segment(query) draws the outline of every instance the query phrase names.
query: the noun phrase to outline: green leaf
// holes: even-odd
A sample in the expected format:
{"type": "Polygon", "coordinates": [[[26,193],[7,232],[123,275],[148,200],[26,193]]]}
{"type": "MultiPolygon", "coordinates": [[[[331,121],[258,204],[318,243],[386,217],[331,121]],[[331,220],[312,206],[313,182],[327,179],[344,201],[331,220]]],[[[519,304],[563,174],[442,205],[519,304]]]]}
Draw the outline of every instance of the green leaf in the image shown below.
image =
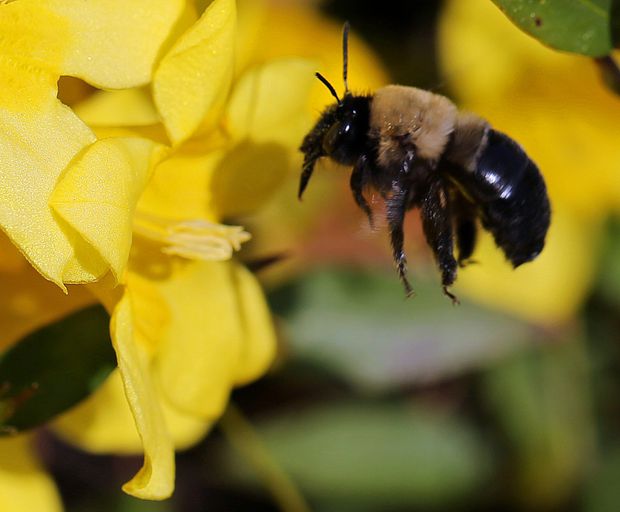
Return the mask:
{"type": "Polygon", "coordinates": [[[595,57],[599,57],[609,54],[613,48],[610,22],[611,0],[492,0],[518,27],[541,42],[555,49],[595,57]]]}
{"type": "Polygon", "coordinates": [[[0,356],[0,433],[10,434],[42,425],[58,414],[68,409],[92,393],[117,365],[109,334],[109,318],[103,307],[95,306],[79,312],[29,335],[0,356]]]}
{"type": "Polygon", "coordinates": [[[306,274],[303,279],[288,287],[273,293],[270,297],[275,312],[285,317],[291,356],[320,366],[342,376],[359,388],[374,392],[386,391],[399,386],[438,380],[488,365],[515,351],[534,336],[531,327],[511,317],[479,307],[461,298],[461,305],[455,306],[442,294],[439,283],[415,280],[416,297],[405,299],[400,283],[393,272],[359,272],[348,269],[330,269],[306,274]]]}
{"type": "Polygon", "coordinates": [[[587,469],[591,466],[595,436],[590,383],[588,354],[583,342],[570,340],[526,352],[493,368],[486,376],[484,385],[489,404],[503,428],[504,438],[508,443],[513,456],[515,474],[510,475],[514,494],[527,510],[558,510],[573,494],[576,487],[581,481],[587,469]]]}
{"type": "MultiPolygon", "coordinates": [[[[333,510],[342,510],[346,503],[353,510],[392,510],[398,507],[420,506],[423,511],[428,507],[446,505],[470,495],[490,478],[492,466],[490,454],[481,435],[469,424],[428,408],[395,404],[377,405],[366,403],[340,403],[307,410],[261,422],[255,426],[270,455],[300,488],[303,494],[317,503],[336,504],[333,510]]],[[[231,466],[239,477],[243,462],[228,453],[231,466]]],[[[251,475],[244,473],[246,480],[251,475]]]]}

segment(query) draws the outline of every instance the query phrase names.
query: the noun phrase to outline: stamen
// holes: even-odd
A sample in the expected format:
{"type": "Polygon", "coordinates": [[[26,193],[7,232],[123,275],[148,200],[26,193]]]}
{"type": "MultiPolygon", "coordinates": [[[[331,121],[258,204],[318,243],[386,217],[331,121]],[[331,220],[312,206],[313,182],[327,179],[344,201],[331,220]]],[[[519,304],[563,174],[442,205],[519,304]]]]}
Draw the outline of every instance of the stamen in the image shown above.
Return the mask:
{"type": "Polygon", "coordinates": [[[163,244],[162,252],[194,260],[219,261],[230,259],[234,251],[240,250],[242,244],[250,239],[251,235],[240,226],[228,226],[208,221],[204,219],[194,219],[182,221],[174,221],[138,212],[134,218],[134,231],[138,234],[163,244]]]}

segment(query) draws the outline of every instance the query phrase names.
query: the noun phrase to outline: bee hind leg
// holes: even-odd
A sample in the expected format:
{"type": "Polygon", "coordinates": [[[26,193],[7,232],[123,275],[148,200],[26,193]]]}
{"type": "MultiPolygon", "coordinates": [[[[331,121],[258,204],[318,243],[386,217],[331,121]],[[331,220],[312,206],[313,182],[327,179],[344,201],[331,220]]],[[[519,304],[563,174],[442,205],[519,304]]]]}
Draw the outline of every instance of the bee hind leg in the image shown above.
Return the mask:
{"type": "Polygon", "coordinates": [[[415,295],[413,289],[407,278],[407,260],[403,249],[404,239],[404,234],[403,230],[404,218],[408,205],[409,197],[409,189],[395,185],[390,196],[386,201],[387,209],[387,217],[392,248],[394,261],[395,261],[400,279],[403,284],[407,297],[415,295]]]}
{"type": "Polygon", "coordinates": [[[457,190],[453,190],[449,196],[450,208],[450,215],[452,216],[456,239],[456,244],[458,251],[458,256],[457,260],[460,267],[464,267],[472,263],[476,263],[471,258],[475,248],[477,240],[477,213],[475,205],[463,196],[461,192],[457,190]]]}
{"type": "Polygon", "coordinates": [[[448,196],[442,182],[438,180],[431,183],[422,201],[421,214],[423,229],[427,241],[434,253],[437,263],[442,274],[442,285],[444,294],[450,298],[455,305],[459,303],[458,298],[448,290],[454,282],[457,274],[457,263],[453,253],[453,233],[448,196]]]}

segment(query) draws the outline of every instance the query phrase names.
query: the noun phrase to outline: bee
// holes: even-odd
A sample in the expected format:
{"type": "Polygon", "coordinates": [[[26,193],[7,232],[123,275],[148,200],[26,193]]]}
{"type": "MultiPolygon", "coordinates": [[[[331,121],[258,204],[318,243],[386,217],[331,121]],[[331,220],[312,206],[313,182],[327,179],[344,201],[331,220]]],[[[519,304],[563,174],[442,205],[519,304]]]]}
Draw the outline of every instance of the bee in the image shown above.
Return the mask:
{"type": "Polygon", "coordinates": [[[551,210],[544,180],[536,165],[513,139],[491,127],[487,121],[477,115],[462,112],[446,97],[413,87],[389,84],[372,94],[354,94],[349,91],[347,80],[349,23],[345,23],[343,34],[343,68],[344,94],[341,99],[329,81],[319,73],[315,74],[337,101],[325,109],[313,128],[305,137],[300,148],[304,156],[298,196],[301,200],[319,158],[327,157],[340,164],[352,167],[350,186],[355,201],[373,226],[373,214],[365,195],[368,190],[375,190],[384,198],[393,258],[407,296],[414,294],[407,276],[407,260],[403,250],[405,213],[412,208],[420,209],[423,231],[440,271],[443,291],[455,304],[459,300],[448,290],[457,277],[457,268],[469,263],[475,247],[479,224],[490,233],[513,267],[534,260],[543,249],[550,222],[551,210]]]}

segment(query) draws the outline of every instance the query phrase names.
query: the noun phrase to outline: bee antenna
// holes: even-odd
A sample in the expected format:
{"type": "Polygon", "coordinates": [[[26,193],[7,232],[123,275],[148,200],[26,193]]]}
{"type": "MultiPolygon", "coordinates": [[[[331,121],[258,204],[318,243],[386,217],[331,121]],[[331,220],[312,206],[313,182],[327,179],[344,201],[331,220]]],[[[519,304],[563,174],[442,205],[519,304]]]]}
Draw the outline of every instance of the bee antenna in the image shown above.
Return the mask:
{"type": "Polygon", "coordinates": [[[347,78],[348,74],[348,37],[350,26],[349,21],[345,21],[343,28],[343,78],[345,89],[345,95],[349,92],[348,86],[348,82],[347,78]]]}
{"type": "Polygon", "coordinates": [[[316,72],[315,75],[328,89],[330,92],[335,98],[340,105],[341,101],[338,96],[334,88],[330,82],[322,75],[318,72],[316,72]]]}

